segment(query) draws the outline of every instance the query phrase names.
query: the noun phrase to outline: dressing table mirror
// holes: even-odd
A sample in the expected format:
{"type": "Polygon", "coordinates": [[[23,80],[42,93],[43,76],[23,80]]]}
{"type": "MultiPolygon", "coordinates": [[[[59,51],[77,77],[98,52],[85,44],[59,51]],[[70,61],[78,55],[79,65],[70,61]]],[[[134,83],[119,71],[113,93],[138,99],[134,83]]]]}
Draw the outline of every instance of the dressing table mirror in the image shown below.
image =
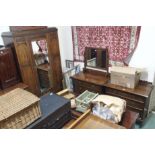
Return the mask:
{"type": "Polygon", "coordinates": [[[108,49],[106,48],[96,48],[86,47],[84,55],[84,61],[85,65],[84,66],[84,70],[90,70],[97,71],[101,72],[108,73],[109,61],[108,53],[108,49]]]}

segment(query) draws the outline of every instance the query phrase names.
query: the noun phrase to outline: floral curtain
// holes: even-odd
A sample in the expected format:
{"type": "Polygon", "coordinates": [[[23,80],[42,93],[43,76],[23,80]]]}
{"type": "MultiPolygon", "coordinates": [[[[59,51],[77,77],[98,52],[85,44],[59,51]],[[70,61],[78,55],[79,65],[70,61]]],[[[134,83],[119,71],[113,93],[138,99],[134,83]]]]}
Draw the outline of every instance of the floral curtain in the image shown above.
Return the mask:
{"type": "Polygon", "coordinates": [[[140,32],[141,27],[139,26],[76,26],[72,27],[72,28],[74,56],[74,60],[77,61],[84,61],[84,55],[85,47],[89,47],[104,48],[108,47],[109,51],[110,64],[113,65],[123,65],[126,64],[127,66],[137,46],[139,38],[140,32]]]}

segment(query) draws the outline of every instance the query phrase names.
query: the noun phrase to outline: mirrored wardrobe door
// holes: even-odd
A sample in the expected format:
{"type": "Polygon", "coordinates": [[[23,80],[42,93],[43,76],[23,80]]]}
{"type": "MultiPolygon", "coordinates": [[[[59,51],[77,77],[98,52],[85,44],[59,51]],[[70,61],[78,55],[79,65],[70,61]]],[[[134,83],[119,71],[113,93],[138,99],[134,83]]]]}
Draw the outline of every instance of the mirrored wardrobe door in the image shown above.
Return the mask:
{"type": "Polygon", "coordinates": [[[42,94],[46,92],[52,87],[51,84],[49,76],[50,77],[49,73],[50,75],[50,68],[48,52],[47,43],[46,39],[38,39],[40,40],[31,41],[33,56],[34,60],[37,70],[38,78],[39,82],[40,90],[42,94]]]}

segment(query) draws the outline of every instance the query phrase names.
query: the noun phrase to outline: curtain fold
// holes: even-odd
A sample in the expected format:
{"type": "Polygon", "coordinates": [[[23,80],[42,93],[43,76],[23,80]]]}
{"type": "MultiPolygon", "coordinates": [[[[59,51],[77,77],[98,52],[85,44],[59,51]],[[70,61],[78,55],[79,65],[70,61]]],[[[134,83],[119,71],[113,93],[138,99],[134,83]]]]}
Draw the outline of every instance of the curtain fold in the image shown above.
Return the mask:
{"type": "Polygon", "coordinates": [[[109,55],[110,61],[109,60],[110,65],[128,65],[133,54],[137,46],[139,38],[140,32],[140,26],[75,26],[73,27],[72,28],[72,32],[74,56],[74,60],[83,62],[84,60],[84,55],[85,47],[89,47],[104,48],[108,47],[109,51],[109,55]]]}

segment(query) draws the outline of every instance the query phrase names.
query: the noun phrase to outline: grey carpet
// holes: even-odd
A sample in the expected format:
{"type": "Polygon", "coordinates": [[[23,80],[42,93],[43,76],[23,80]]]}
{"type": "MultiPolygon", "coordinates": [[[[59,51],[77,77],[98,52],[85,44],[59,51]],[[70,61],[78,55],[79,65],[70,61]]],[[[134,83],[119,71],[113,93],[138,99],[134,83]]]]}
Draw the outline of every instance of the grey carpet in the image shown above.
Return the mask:
{"type": "Polygon", "coordinates": [[[135,129],[155,129],[155,113],[151,113],[149,114],[148,115],[148,116],[144,121],[142,126],[141,127],[137,124],[135,125],[135,129]]]}

